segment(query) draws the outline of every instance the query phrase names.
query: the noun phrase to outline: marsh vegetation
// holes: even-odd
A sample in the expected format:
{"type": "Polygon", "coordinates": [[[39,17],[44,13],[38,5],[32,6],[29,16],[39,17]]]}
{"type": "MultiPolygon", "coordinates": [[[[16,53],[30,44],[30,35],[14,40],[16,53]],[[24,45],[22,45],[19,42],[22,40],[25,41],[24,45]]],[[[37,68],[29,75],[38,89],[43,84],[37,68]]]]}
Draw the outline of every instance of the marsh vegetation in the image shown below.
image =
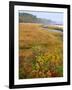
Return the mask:
{"type": "MultiPolygon", "coordinates": [[[[62,77],[63,75],[63,33],[57,32],[51,32],[47,30],[50,30],[54,29],[59,30],[58,27],[52,27],[54,26],[50,27],[52,26],[45,28],[42,24],[36,23],[19,23],[19,79],[37,78],[41,78],[56,77],[62,77]]],[[[62,26],[60,29],[61,30],[63,30],[62,26]]]]}

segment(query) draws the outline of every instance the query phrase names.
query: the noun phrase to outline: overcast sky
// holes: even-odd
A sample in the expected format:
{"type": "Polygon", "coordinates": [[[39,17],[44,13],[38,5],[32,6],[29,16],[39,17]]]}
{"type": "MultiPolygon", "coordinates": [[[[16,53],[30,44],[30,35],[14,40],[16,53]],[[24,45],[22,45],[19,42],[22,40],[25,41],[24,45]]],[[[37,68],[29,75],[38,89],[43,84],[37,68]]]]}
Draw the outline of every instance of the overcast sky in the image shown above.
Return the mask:
{"type": "Polygon", "coordinates": [[[63,24],[63,13],[61,12],[56,13],[58,12],[46,12],[34,11],[18,11],[22,13],[27,13],[37,16],[39,18],[43,18],[51,20],[59,23],[63,24]]]}

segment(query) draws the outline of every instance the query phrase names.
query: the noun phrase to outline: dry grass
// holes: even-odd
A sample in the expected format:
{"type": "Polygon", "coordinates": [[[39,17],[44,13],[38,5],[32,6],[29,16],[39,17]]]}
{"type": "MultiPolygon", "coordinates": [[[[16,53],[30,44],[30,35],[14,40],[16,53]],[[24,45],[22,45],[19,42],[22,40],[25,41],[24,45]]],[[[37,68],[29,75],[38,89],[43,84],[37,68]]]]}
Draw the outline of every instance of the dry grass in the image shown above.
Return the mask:
{"type": "Polygon", "coordinates": [[[29,78],[36,78],[51,77],[62,77],[63,75],[63,47],[62,34],[53,32],[49,32],[46,30],[44,30],[42,29],[40,24],[24,23],[20,23],[19,26],[19,77],[20,79],[29,78]]]}

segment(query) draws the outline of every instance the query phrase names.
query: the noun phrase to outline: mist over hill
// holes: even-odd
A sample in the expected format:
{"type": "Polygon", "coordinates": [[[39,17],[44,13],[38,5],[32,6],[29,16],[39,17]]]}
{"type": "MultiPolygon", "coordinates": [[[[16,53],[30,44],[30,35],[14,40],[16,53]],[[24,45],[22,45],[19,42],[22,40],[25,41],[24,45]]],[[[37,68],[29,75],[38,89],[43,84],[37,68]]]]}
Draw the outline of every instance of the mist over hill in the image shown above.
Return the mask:
{"type": "Polygon", "coordinates": [[[54,22],[54,21],[43,18],[38,18],[37,16],[27,13],[19,13],[19,22],[21,23],[25,22],[23,23],[38,23],[47,25],[51,24],[54,25],[59,24],[60,26],[60,23],[54,22]]]}
{"type": "Polygon", "coordinates": [[[19,22],[32,23],[36,23],[37,21],[37,17],[31,14],[25,13],[19,13],[19,22]]]}

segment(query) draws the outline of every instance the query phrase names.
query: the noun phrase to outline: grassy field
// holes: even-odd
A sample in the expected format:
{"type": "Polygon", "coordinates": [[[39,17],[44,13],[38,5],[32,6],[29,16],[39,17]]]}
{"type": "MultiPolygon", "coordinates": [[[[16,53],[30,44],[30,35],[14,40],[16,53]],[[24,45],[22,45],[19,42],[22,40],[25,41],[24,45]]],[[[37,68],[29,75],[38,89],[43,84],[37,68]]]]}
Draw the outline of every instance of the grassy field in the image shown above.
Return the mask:
{"type": "Polygon", "coordinates": [[[63,75],[63,37],[62,33],[48,32],[50,31],[43,29],[45,28],[42,28],[40,24],[24,23],[20,23],[19,26],[19,79],[35,78],[39,78],[54,77],[62,77],[63,75]]]}

